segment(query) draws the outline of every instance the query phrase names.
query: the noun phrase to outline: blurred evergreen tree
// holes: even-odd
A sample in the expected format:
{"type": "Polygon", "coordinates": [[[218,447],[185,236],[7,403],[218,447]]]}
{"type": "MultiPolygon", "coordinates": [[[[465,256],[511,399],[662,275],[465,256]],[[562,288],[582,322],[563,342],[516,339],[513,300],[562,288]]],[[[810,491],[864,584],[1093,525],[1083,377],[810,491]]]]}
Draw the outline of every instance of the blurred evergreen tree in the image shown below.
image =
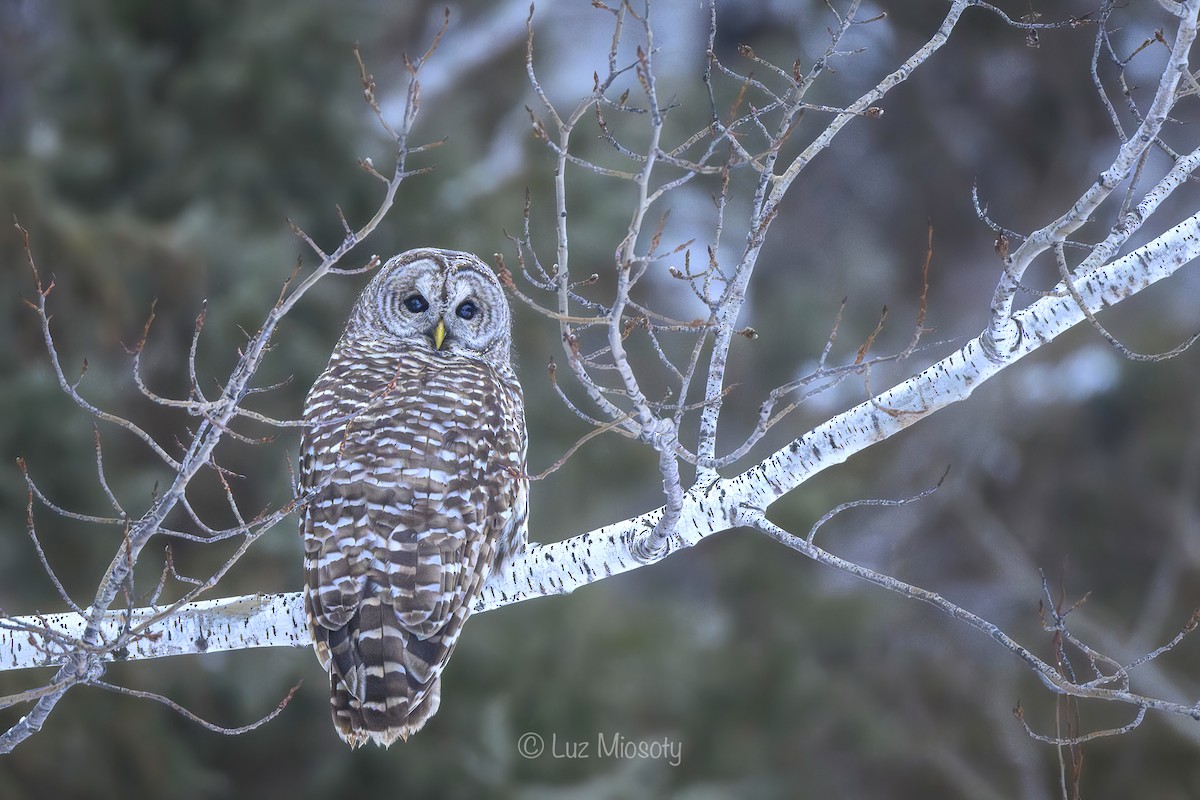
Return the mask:
{"type": "MultiPolygon", "coordinates": [[[[42,733],[0,762],[0,797],[333,797],[374,790],[415,796],[606,797],[972,796],[971,787],[996,786],[1003,796],[1052,796],[1055,753],[1025,738],[1007,713],[1018,697],[1042,696],[1031,676],[946,621],[822,570],[756,535],[730,533],[658,566],[574,594],[491,613],[471,623],[446,678],[445,704],[434,725],[403,747],[349,753],[333,737],[317,660],[308,652],[251,652],[113,666],[110,680],[163,693],[210,719],[235,726],[268,711],[300,677],[308,681],[279,720],[240,738],[219,737],[154,704],[85,689],[70,693],[42,733]],[[514,744],[524,731],[588,742],[601,732],[682,742],[682,765],[518,757],[514,744]]],[[[286,230],[288,217],[325,244],[341,239],[335,203],[354,221],[374,211],[378,185],[354,166],[358,157],[389,158],[364,104],[350,47],[357,40],[384,96],[404,88],[399,51],[420,52],[442,15],[438,4],[112,0],[55,4],[0,0],[0,220],[20,219],[43,271],[55,274],[55,329],[69,374],[91,361],[82,389],[99,405],[134,417],[164,443],[188,423],[137,396],[121,345],[135,342],[154,298],[158,316],[146,356],[148,383],[166,395],[186,392],[185,354],[203,298],[210,302],[199,367],[214,379],[230,366],[242,333],[257,326],[304,248],[286,230]]],[[[1014,226],[1051,215],[1111,134],[1084,72],[1091,33],[1057,35],[1053,48],[1026,49],[1022,37],[982,13],[965,24],[945,52],[892,98],[883,121],[854,127],[814,165],[794,197],[761,262],[753,309],[759,342],[737,342],[730,430],[752,424],[759,398],[817,355],[842,295],[852,294],[842,340],[865,336],[884,302],[898,320],[915,308],[927,217],[936,225],[931,319],[945,338],[977,332],[994,275],[989,239],[968,206],[974,179],[1014,226]]],[[[962,599],[1037,642],[1037,585],[1015,587],[980,535],[968,535],[985,511],[1017,536],[1031,566],[1069,565],[1069,587],[1098,590],[1088,607],[1121,620],[1175,554],[1174,599],[1195,597],[1197,550],[1139,532],[1166,485],[1196,466],[1177,450],[1180,430],[1195,430],[1195,353],[1167,364],[1119,368],[1116,384],[1086,402],[1030,405],[1017,372],[926,426],[812,482],[780,505],[779,518],[800,531],[838,502],[865,496],[901,496],[926,487],[952,462],[956,481],[916,508],[846,516],[822,533],[854,555],[962,599]],[[1073,492],[1112,513],[1080,520],[1073,492]]],[[[362,259],[425,244],[511,254],[501,231],[519,229],[525,186],[545,211],[550,177],[525,117],[523,7],[462,4],[439,53],[445,80],[426,99],[419,137],[451,139],[423,159],[439,170],[410,183],[362,259]],[[455,49],[459,32],[492,24],[498,25],[483,57],[455,49]]],[[[91,421],[57,392],[33,318],[19,300],[33,291],[16,231],[0,228],[0,338],[0,601],[13,613],[62,608],[22,533],[27,493],[12,460],[22,454],[45,492],[68,508],[104,512],[93,463],[91,421]]],[[[533,538],[555,540],[658,504],[653,457],[622,438],[601,437],[533,491],[533,538]]],[[[1134,735],[1088,750],[1092,797],[1196,795],[1195,736],[1156,720],[1134,735]]],[[[261,407],[291,417],[334,341],[361,279],[332,282],[287,320],[261,384],[296,376],[261,407]]],[[[784,65],[819,54],[828,17],[823,1],[719,4],[723,58],[743,42],[784,65]]],[[[550,464],[584,431],[547,388],[543,367],[559,347],[545,320],[521,316],[517,345],[533,423],[532,466],[550,464]]],[[[897,3],[888,23],[863,29],[869,53],[839,65],[813,99],[842,103],[849,87],[906,56],[945,9],[897,3]]],[[[600,178],[576,174],[576,269],[600,272],[623,231],[624,195],[600,178]]],[[[114,544],[112,531],[79,528],[39,515],[47,552],[74,598],[85,603],[114,544]]],[[[263,539],[222,585],[220,594],[298,589],[300,546],[287,524],[263,539]]],[[[577,63],[583,39],[606,23],[563,4],[538,16],[548,73],[589,92],[592,64],[577,63]]],[[[227,446],[221,464],[248,477],[235,488],[248,509],[288,498],[287,431],[268,447],[227,446]]],[[[147,499],[164,470],[130,437],[102,428],[109,476],[130,505],[147,499]]],[[[699,78],[704,41],[672,41],[690,54],[678,68],[680,116],[703,125],[709,108],[699,78]]],[[[1187,304],[1182,290],[1178,318],[1119,311],[1118,324],[1171,341],[1187,304]]],[[[205,575],[230,548],[173,545],[180,571],[205,575]]],[[[800,413],[759,447],[762,453],[848,399],[840,394],[800,413]]],[[[663,41],[687,27],[694,4],[662,3],[663,41]]],[[[198,482],[192,502],[220,518],[220,488],[198,482]]],[[[1083,331],[1033,360],[1048,366],[1092,336],[1083,331]]],[[[0,694],[27,686],[20,674],[0,673],[0,694]]],[[[897,323],[876,346],[908,340],[909,328],[897,323]]],[[[151,586],[162,563],[147,557],[140,585],[151,586]]]]}

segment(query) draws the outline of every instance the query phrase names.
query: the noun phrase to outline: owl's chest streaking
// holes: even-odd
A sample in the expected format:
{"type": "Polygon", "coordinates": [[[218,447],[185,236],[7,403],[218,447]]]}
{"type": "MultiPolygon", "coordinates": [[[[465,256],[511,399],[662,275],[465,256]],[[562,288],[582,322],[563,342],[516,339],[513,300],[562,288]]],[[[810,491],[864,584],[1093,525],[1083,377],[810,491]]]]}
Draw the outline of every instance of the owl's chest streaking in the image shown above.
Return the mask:
{"type": "Polygon", "coordinates": [[[404,593],[416,589],[394,573],[409,559],[404,554],[435,554],[442,565],[460,560],[476,543],[484,546],[475,555],[489,564],[520,547],[516,537],[523,532],[526,499],[525,458],[526,444],[521,391],[512,374],[471,359],[421,351],[397,353],[369,346],[336,350],[325,372],[314,385],[306,401],[301,490],[317,489],[307,511],[306,548],[340,553],[356,583],[374,580],[404,593]]]}
{"type": "Polygon", "coordinates": [[[415,476],[419,470],[436,470],[440,463],[470,467],[462,460],[484,455],[498,444],[509,456],[524,450],[523,402],[520,389],[511,372],[504,374],[485,363],[457,356],[446,357],[421,351],[394,353],[384,348],[340,348],[312,388],[305,403],[306,443],[319,453],[330,455],[336,450],[340,458],[366,466],[367,461],[391,465],[415,476]]]}

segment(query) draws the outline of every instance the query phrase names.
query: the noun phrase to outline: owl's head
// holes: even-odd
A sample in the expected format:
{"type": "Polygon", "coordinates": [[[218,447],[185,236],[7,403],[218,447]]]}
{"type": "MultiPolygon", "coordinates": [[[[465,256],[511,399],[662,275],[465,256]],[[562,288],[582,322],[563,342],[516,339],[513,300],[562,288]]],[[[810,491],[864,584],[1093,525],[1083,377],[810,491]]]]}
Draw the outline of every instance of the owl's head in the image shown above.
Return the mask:
{"type": "Polygon", "coordinates": [[[386,262],[360,296],[350,319],[347,334],[360,338],[387,339],[410,348],[479,359],[496,366],[509,366],[511,346],[511,313],[504,292],[493,272],[477,257],[465,252],[426,248],[396,255],[386,262]]]}

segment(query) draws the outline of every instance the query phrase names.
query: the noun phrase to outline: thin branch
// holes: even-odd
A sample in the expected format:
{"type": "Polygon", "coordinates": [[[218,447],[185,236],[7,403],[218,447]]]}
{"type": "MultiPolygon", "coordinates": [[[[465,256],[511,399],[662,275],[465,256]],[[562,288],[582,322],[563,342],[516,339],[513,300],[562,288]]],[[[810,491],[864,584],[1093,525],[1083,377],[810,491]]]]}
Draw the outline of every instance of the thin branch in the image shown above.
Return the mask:
{"type": "Polygon", "coordinates": [[[141,699],[151,700],[166,706],[180,715],[212,732],[224,735],[235,736],[252,731],[276,718],[283,711],[303,682],[302,681],[293,686],[279,703],[274,710],[252,723],[238,727],[226,727],[207,721],[164,695],[146,691],[132,689],[98,680],[93,680],[88,684],[108,691],[141,699]]]}

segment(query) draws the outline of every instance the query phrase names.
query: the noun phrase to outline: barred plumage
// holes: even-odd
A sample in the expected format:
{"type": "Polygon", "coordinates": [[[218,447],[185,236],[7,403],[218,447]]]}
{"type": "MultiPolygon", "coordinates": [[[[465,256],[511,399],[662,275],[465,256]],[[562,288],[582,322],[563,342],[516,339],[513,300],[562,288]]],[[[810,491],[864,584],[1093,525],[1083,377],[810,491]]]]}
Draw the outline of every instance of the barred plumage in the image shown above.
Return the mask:
{"type": "Polygon", "coordinates": [[[524,547],[527,509],[526,440],[522,394],[510,364],[510,310],[495,276],[476,258],[465,253],[424,248],[391,258],[361,295],[327,367],[311,389],[305,407],[300,493],[316,489],[302,516],[306,576],[305,605],[318,657],[330,674],[332,715],[338,734],[354,748],[370,740],[386,745],[417,732],[440,704],[440,676],[474,602],[491,572],[524,547]]]}

